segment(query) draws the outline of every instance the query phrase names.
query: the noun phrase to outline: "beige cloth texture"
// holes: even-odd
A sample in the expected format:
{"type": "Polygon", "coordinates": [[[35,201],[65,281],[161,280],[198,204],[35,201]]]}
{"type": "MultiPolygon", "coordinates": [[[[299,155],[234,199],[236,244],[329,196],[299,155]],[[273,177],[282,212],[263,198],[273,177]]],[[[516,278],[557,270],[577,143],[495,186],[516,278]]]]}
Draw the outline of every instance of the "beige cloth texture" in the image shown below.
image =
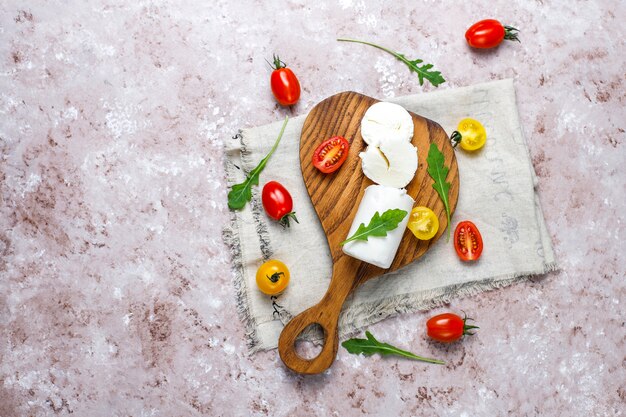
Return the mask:
{"type": "MultiPolygon", "coordinates": [[[[457,256],[451,240],[447,243],[445,235],[420,259],[397,271],[366,282],[349,297],[340,316],[339,329],[341,339],[365,327],[393,315],[432,308],[459,296],[465,296],[509,285],[530,276],[556,269],[556,261],[535,188],[536,178],[519,120],[513,81],[508,79],[472,86],[388,99],[403,106],[408,110],[437,122],[450,134],[462,118],[471,117],[482,122],[487,132],[487,143],[480,152],[470,153],[460,150],[456,152],[460,178],[460,190],[457,208],[452,218],[453,227],[463,220],[472,220],[483,236],[484,249],[480,260],[474,263],[462,263],[457,256]]],[[[247,344],[250,352],[275,348],[282,328],[291,318],[319,301],[330,283],[332,262],[324,233],[307,193],[300,170],[299,153],[300,134],[306,115],[290,118],[280,145],[260,176],[260,186],[254,187],[252,200],[243,210],[232,212],[230,225],[223,234],[231,249],[237,301],[240,316],[246,327],[247,344]],[[290,191],[300,223],[285,229],[265,215],[260,198],[263,185],[272,180],[280,182],[290,191]],[[281,259],[291,270],[291,281],[286,291],[276,297],[265,296],[256,288],[255,277],[258,268],[266,259],[281,259]]],[[[270,150],[280,131],[282,120],[268,125],[243,130],[226,144],[226,166],[229,186],[243,181],[246,175],[270,150]]]]}

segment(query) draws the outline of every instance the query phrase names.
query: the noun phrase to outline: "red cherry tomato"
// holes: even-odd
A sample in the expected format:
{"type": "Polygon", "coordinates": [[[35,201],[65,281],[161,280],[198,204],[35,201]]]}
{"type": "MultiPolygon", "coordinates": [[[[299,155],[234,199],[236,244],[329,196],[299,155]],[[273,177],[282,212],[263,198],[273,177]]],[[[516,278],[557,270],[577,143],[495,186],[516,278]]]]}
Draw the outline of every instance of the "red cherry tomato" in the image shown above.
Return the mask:
{"type": "Polygon", "coordinates": [[[472,261],[480,258],[483,248],[483,244],[482,237],[477,227],[471,221],[462,221],[457,226],[454,233],[454,246],[457,254],[462,261],[472,261]]]}
{"type": "Polygon", "coordinates": [[[262,202],[265,210],[269,217],[278,221],[284,227],[289,227],[289,221],[292,217],[297,223],[298,221],[293,211],[293,201],[291,196],[287,189],[279,183],[275,181],[270,181],[264,185],[262,192],[262,202]]]}
{"type": "Polygon", "coordinates": [[[465,316],[464,318],[452,313],[444,313],[430,318],[427,322],[427,332],[428,336],[437,341],[445,343],[453,342],[459,340],[462,336],[467,335],[474,335],[467,330],[478,329],[479,327],[465,324],[467,320],[473,320],[465,316]]]}
{"type": "Polygon", "coordinates": [[[344,163],[348,156],[350,144],[346,139],[340,136],[336,136],[322,142],[315,150],[313,156],[313,165],[323,173],[331,173],[339,169],[340,166],[344,163]]]}
{"type": "Polygon", "coordinates": [[[287,68],[285,63],[281,61],[277,55],[274,55],[274,63],[272,67],[274,70],[271,75],[271,89],[276,99],[281,105],[286,106],[293,105],[299,100],[301,91],[300,84],[297,78],[291,69],[287,68]]]}
{"type": "Polygon", "coordinates": [[[468,43],[471,47],[483,49],[497,47],[504,39],[519,41],[517,36],[518,29],[508,26],[502,25],[499,21],[492,19],[488,19],[477,22],[466,31],[465,36],[468,43]]]}

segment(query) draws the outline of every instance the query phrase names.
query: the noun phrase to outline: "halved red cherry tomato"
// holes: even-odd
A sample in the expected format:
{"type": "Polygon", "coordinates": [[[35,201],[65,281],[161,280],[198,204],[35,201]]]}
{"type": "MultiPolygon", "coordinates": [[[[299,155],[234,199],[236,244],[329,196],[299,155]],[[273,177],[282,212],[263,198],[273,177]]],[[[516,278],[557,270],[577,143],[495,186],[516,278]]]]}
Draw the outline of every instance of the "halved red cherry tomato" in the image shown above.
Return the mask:
{"type": "Polygon", "coordinates": [[[445,343],[453,342],[459,340],[462,336],[467,335],[474,335],[467,330],[476,329],[480,327],[465,324],[467,320],[473,320],[465,316],[464,318],[452,313],[444,313],[430,318],[427,322],[427,332],[428,336],[437,341],[445,343]]]}
{"type": "Polygon", "coordinates": [[[481,255],[483,248],[483,244],[482,237],[477,227],[471,221],[462,221],[457,226],[454,233],[454,246],[457,254],[462,261],[470,261],[477,260],[481,255]]]}
{"type": "Polygon", "coordinates": [[[268,216],[279,222],[283,227],[289,227],[289,219],[292,218],[298,223],[298,221],[293,211],[293,201],[291,196],[287,189],[279,183],[275,181],[270,181],[264,185],[262,192],[262,202],[265,210],[268,216]]]}
{"type": "Polygon", "coordinates": [[[513,27],[502,25],[499,21],[492,19],[488,19],[477,22],[466,31],[465,36],[468,43],[471,47],[483,49],[492,48],[497,46],[504,40],[514,40],[519,42],[518,35],[519,30],[513,27]]]}
{"type": "Polygon", "coordinates": [[[294,105],[299,100],[301,91],[300,84],[297,78],[291,69],[287,68],[285,63],[279,59],[277,55],[273,56],[274,63],[272,67],[274,70],[271,75],[271,87],[273,94],[278,102],[284,106],[294,105]]]}
{"type": "Polygon", "coordinates": [[[315,150],[313,156],[313,165],[323,173],[331,173],[339,169],[339,167],[346,161],[349,151],[350,144],[343,136],[336,136],[322,142],[315,150]]]}

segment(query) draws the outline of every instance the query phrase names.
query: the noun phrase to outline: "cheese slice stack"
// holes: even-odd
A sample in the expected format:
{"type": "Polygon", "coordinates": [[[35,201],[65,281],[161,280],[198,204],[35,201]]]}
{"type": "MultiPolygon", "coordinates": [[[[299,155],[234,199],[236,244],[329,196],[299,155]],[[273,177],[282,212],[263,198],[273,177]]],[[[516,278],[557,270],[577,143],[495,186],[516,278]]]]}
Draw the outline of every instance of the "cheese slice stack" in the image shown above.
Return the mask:
{"type": "Polygon", "coordinates": [[[367,241],[357,240],[346,243],[342,248],[345,254],[385,269],[390,267],[394,259],[407,225],[410,212],[415,202],[406,192],[406,190],[382,185],[371,185],[366,188],[348,235],[352,237],[362,222],[367,226],[376,212],[382,214],[389,209],[399,209],[404,210],[408,213],[395,229],[388,231],[385,237],[369,237],[367,241]]]}
{"type": "Polygon", "coordinates": [[[414,133],[414,125],[411,115],[401,106],[385,102],[378,102],[368,109],[361,121],[361,136],[368,145],[367,149],[359,154],[364,174],[374,182],[381,185],[367,186],[347,237],[353,235],[361,224],[368,225],[376,212],[381,215],[386,211],[392,209],[402,209],[408,213],[395,229],[388,231],[386,237],[372,236],[366,241],[359,240],[349,242],[343,246],[343,253],[384,269],[389,268],[393,262],[409,219],[409,214],[415,202],[407,193],[404,188],[413,178],[418,167],[417,148],[411,144],[414,133]]]}
{"type": "Polygon", "coordinates": [[[396,104],[384,102],[379,102],[369,107],[361,121],[361,134],[365,142],[369,145],[365,151],[358,154],[362,160],[362,168],[365,175],[375,183],[392,187],[403,188],[413,179],[418,166],[417,149],[411,142],[414,132],[414,125],[411,115],[402,107],[396,104]]]}

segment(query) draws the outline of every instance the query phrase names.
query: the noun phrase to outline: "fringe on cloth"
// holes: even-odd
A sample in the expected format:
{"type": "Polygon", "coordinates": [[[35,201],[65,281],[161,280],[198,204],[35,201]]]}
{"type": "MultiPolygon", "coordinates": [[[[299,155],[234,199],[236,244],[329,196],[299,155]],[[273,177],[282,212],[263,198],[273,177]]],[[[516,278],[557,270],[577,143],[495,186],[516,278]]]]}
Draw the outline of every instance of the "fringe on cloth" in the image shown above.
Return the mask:
{"type": "MultiPolygon", "coordinates": [[[[229,249],[231,256],[231,267],[235,292],[237,310],[240,320],[244,323],[246,342],[249,355],[261,350],[260,342],[257,332],[257,323],[250,311],[250,303],[248,299],[249,290],[244,275],[241,249],[236,212],[230,211],[230,226],[226,226],[222,231],[222,239],[229,249]]],[[[258,187],[253,187],[251,203],[252,213],[260,246],[261,253],[264,261],[271,259],[274,254],[271,244],[267,225],[262,219],[263,209],[258,187]]],[[[246,166],[252,166],[254,162],[250,160],[250,155],[241,128],[232,140],[239,140],[239,146],[233,151],[239,151],[242,163],[242,167],[238,167],[226,158],[224,163],[227,176],[227,183],[229,187],[237,183],[237,170],[241,170],[245,175],[249,174],[242,168],[246,166]]],[[[287,311],[282,308],[278,310],[280,319],[284,322],[289,321],[292,317],[287,311]]]]}
{"type": "MultiPolygon", "coordinates": [[[[222,231],[222,238],[224,242],[229,249],[231,257],[231,269],[233,277],[233,283],[235,290],[235,299],[237,312],[239,317],[245,328],[245,336],[248,352],[251,354],[259,350],[260,346],[260,342],[257,332],[257,323],[250,311],[250,304],[247,298],[248,290],[245,279],[244,279],[241,247],[237,225],[237,214],[231,210],[230,215],[230,225],[225,227],[222,231]]],[[[230,187],[237,183],[236,176],[237,170],[242,169],[225,157],[224,162],[227,178],[227,185],[230,187]]],[[[243,155],[247,153],[243,140],[242,130],[239,130],[237,134],[233,136],[233,140],[238,140],[240,144],[240,150],[243,162],[243,155]]]]}
{"type": "MultiPolygon", "coordinates": [[[[340,317],[340,327],[339,338],[344,339],[353,336],[361,331],[364,327],[399,314],[411,313],[428,310],[450,303],[452,299],[472,296],[484,292],[506,287],[516,283],[528,280],[535,276],[559,270],[556,262],[545,265],[543,271],[531,271],[501,276],[487,281],[476,281],[450,286],[443,287],[421,292],[404,294],[384,299],[377,302],[366,303],[351,307],[348,311],[344,310],[340,317]]],[[[321,333],[303,334],[303,339],[307,340],[320,345],[323,340],[321,333]]]]}

